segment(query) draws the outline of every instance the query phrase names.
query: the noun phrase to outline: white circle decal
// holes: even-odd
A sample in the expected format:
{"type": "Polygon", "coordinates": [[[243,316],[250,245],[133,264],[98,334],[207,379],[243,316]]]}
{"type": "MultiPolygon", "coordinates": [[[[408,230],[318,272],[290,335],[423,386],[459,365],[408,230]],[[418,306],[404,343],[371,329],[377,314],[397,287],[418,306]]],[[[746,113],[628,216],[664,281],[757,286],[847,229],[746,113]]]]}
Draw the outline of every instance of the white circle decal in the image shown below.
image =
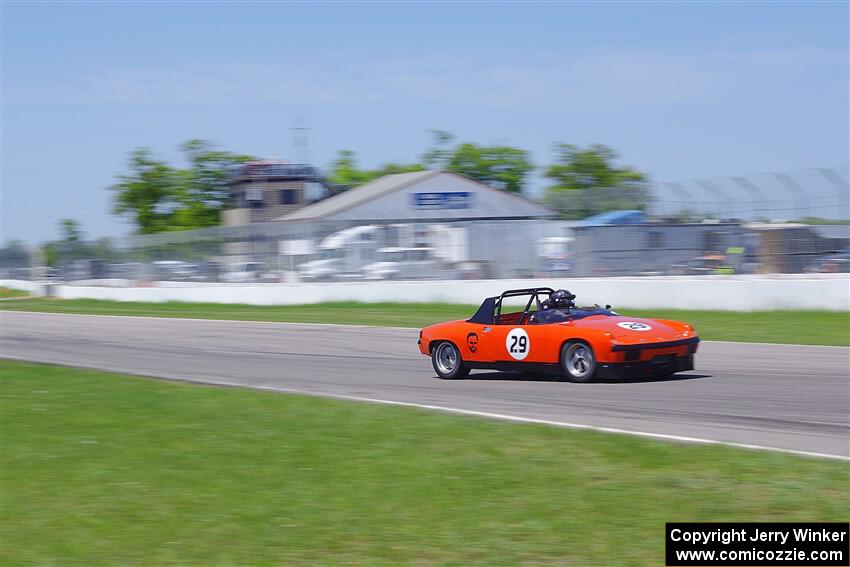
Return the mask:
{"type": "Polygon", "coordinates": [[[521,328],[514,328],[509,331],[506,338],[506,348],[509,355],[516,360],[522,360],[526,358],[530,350],[530,340],[525,330],[521,328]]]}
{"type": "Polygon", "coordinates": [[[637,322],[632,322],[626,321],[618,323],[618,327],[634,331],[647,331],[651,330],[651,326],[643,323],[637,322]]]}

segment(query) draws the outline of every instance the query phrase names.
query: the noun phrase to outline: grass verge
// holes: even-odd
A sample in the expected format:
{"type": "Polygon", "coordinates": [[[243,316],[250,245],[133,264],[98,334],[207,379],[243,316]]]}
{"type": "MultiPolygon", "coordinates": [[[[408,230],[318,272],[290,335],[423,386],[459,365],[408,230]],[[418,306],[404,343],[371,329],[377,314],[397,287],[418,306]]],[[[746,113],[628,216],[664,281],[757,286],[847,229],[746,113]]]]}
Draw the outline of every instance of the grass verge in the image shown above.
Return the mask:
{"type": "Polygon", "coordinates": [[[4,287],[0,285],[0,299],[18,298],[29,297],[29,292],[21,290],[4,287]]]}
{"type": "MultiPolygon", "coordinates": [[[[93,300],[68,300],[34,298],[2,303],[0,309],[7,310],[135,316],[178,317],[262,321],[359,324],[379,326],[422,327],[436,322],[470,317],[478,306],[422,303],[416,304],[380,303],[373,304],[344,302],[289,306],[256,306],[240,304],[166,303],[146,303],[93,300]]],[[[837,312],[794,311],[733,312],[684,310],[621,310],[624,315],[681,320],[692,323],[705,340],[850,346],[850,314],[837,312]]]]}
{"type": "Polygon", "coordinates": [[[666,521],[843,521],[848,510],[848,463],[713,446],[687,446],[592,432],[503,423],[402,408],[155,381],[98,372],[1,360],[0,365],[0,469],[2,473],[0,559],[2,565],[277,565],[294,564],[361,565],[434,564],[461,565],[550,564],[589,565],[663,565],[663,528],[666,521]]]}

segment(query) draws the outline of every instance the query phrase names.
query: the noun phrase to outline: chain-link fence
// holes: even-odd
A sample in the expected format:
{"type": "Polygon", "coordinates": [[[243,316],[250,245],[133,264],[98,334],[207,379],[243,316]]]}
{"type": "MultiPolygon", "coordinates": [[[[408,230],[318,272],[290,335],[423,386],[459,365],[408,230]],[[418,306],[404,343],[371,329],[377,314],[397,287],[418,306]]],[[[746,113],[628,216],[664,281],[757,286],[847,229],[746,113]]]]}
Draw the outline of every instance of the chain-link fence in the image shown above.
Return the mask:
{"type": "Polygon", "coordinates": [[[850,187],[846,168],[813,168],[779,173],[775,172],[753,175],[681,180],[674,182],[657,183],[653,189],[649,207],[654,215],[663,217],[759,220],[788,220],[827,219],[835,221],[847,220],[850,215],[850,187]]]}
{"type": "Polygon", "coordinates": [[[153,285],[157,282],[181,282],[185,284],[268,282],[296,282],[611,276],[831,272],[847,272],[850,225],[818,226],[723,222],[680,223],[658,222],[627,226],[587,226],[571,221],[527,220],[519,221],[465,221],[434,223],[269,223],[57,245],[46,255],[21,249],[4,251],[3,278],[30,279],[50,278],[63,281],[101,285],[153,285]]]}
{"type": "Polygon", "coordinates": [[[49,279],[110,285],[150,285],[154,282],[206,283],[352,281],[537,277],[546,276],[683,275],[738,273],[848,272],[850,224],[771,224],[756,222],[763,218],[846,220],[849,214],[847,173],[839,169],[814,169],[792,172],[660,184],[648,195],[643,188],[607,188],[559,193],[551,204],[573,217],[614,209],[646,209],[644,224],[629,226],[587,226],[576,220],[458,220],[410,222],[389,220],[272,222],[82,242],[62,242],[38,249],[14,244],[0,250],[0,278],[49,279]]]}

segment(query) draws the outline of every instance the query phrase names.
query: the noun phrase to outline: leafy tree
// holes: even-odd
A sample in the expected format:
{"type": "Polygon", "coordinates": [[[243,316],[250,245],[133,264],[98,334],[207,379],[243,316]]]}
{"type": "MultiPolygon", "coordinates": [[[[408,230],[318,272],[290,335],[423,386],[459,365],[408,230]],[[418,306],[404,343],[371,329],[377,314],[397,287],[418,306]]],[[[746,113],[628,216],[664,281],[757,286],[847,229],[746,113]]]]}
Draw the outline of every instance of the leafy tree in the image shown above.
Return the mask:
{"type": "Polygon", "coordinates": [[[113,213],[130,216],[139,234],[148,234],[165,231],[191,229],[219,225],[221,212],[229,201],[228,178],[232,166],[251,160],[250,156],[216,150],[207,142],[200,140],[190,140],[181,146],[190,167],[184,169],[176,168],[154,158],[148,149],[138,148],[131,153],[128,165],[130,172],[119,177],[119,182],[111,188],[115,193],[113,213]]]}
{"type": "Polygon", "coordinates": [[[49,267],[56,267],[59,265],[60,255],[55,241],[51,241],[43,244],[42,251],[44,264],[49,267]]]}
{"type": "Polygon", "coordinates": [[[455,138],[451,133],[441,130],[432,130],[433,141],[431,146],[422,157],[423,162],[428,168],[454,172],[471,178],[496,188],[514,192],[521,192],[525,184],[526,177],[533,169],[528,153],[524,150],[507,146],[481,146],[471,143],[465,143],[452,147],[455,138]]]}
{"type": "Polygon", "coordinates": [[[374,179],[369,172],[358,168],[356,160],[355,152],[348,150],[339,150],[336,159],[331,163],[330,170],[327,180],[331,183],[344,186],[356,186],[370,181],[374,179]]]}
{"type": "Polygon", "coordinates": [[[330,172],[327,179],[330,183],[341,186],[354,187],[371,181],[385,175],[421,171],[425,169],[422,164],[403,164],[389,163],[373,170],[367,170],[359,169],[356,160],[356,154],[350,150],[342,150],[337,153],[336,159],[331,163],[330,172]]]}
{"type": "Polygon", "coordinates": [[[84,240],[84,233],[80,222],[74,219],[66,218],[58,220],[58,225],[60,236],[58,240],[48,242],[43,246],[42,251],[44,255],[44,261],[47,266],[55,267],[61,264],[85,258],[90,255],[88,244],[84,240]]]}
{"type": "Polygon", "coordinates": [[[230,195],[228,187],[231,169],[236,165],[252,160],[251,156],[232,153],[215,149],[209,142],[193,139],[181,146],[190,166],[188,170],[181,170],[180,175],[183,182],[177,185],[178,190],[175,197],[180,206],[175,211],[175,225],[179,227],[192,228],[214,226],[220,224],[220,212],[229,203],[230,195]]]}
{"type": "Polygon", "coordinates": [[[617,168],[612,163],[619,157],[614,150],[603,145],[596,144],[584,149],[570,144],[559,144],[556,148],[556,163],[550,166],[544,175],[554,181],[553,190],[561,190],[584,189],[602,187],[616,187],[642,185],[646,180],[645,175],[628,167],[617,168]]]}
{"type": "Polygon", "coordinates": [[[76,243],[82,241],[82,230],[79,221],[67,218],[65,219],[61,219],[59,223],[60,227],[61,240],[70,243],[76,243]]]}
{"type": "Polygon", "coordinates": [[[140,234],[149,234],[169,230],[172,211],[175,205],[174,195],[180,182],[177,171],[165,163],[154,159],[148,149],[140,148],[132,152],[128,165],[131,173],[119,177],[120,182],[111,188],[116,192],[113,210],[114,214],[130,216],[140,234]]]}
{"type": "Polygon", "coordinates": [[[424,171],[426,168],[421,164],[416,163],[410,164],[405,164],[387,163],[372,172],[376,178],[386,175],[424,171]]]}
{"type": "Polygon", "coordinates": [[[331,164],[327,180],[332,184],[351,187],[363,184],[385,175],[421,171],[427,168],[450,171],[464,175],[500,189],[517,192],[523,188],[526,176],[533,168],[526,151],[505,146],[480,146],[468,143],[451,148],[454,136],[447,132],[437,130],[431,132],[434,136],[434,144],[422,157],[423,163],[400,164],[389,163],[373,170],[361,169],[357,165],[355,152],[348,150],[339,151],[336,158],[331,164]]]}
{"type": "Polygon", "coordinates": [[[604,211],[626,209],[645,209],[649,198],[646,175],[629,167],[618,167],[614,163],[618,156],[614,150],[603,145],[594,145],[584,148],[569,144],[558,144],[556,148],[556,161],[545,171],[545,176],[555,182],[548,189],[546,201],[552,206],[558,209],[568,218],[581,218],[604,211]]]}
{"type": "Polygon", "coordinates": [[[446,131],[440,130],[431,130],[433,141],[432,146],[423,156],[423,163],[430,169],[435,169],[442,170],[446,169],[453,153],[450,144],[455,140],[454,135],[446,131]]]}
{"type": "Polygon", "coordinates": [[[42,246],[43,260],[46,266],[56,267],[63,262],[67,262],[82,258],[86,255],[86,246],[83,240],[83,231],[80,222],[74,219],[66,218],[59,220],[58,225],[60,236],[59,240],[50,241],[42,246]]]}
{"type": "Polygon", "coordinates": [[[66,266],[77,260],[95,259],[116,261],[123,257],[114,239],[107,237],[101,237],[94,240],[85,240],[81,223],[74,219],[60,219],[58,223],[60,235],[59,239],[47,242],[41,247],[42,259],[45,265],[51,267],[59,267],[66,266]]]}
{"type": "Polygon", "coordinates": [[[496,188],[512,192],[521,192],[524,186],[527,175],[534,169],[527,151],[507,146],[480,146],[470,143],[464,143],[457,147],[452,153],[446,165],[445,169],[471,178],[496,188]]]}

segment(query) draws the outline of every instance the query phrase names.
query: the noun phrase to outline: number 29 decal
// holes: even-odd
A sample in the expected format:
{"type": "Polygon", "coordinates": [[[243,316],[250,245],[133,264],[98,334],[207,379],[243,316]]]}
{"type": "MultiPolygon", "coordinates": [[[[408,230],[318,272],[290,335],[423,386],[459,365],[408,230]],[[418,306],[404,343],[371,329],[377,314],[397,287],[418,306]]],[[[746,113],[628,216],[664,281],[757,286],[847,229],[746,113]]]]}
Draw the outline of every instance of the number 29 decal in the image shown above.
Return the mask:
{"type": "Polygon", "coordinates": [[[530,340],[525,330],[521,328],[515,328],[510,330],[506,337],[506,350],[511,357],[516,360],[522,360],[526,358],[530,350],[530,340]]]}

